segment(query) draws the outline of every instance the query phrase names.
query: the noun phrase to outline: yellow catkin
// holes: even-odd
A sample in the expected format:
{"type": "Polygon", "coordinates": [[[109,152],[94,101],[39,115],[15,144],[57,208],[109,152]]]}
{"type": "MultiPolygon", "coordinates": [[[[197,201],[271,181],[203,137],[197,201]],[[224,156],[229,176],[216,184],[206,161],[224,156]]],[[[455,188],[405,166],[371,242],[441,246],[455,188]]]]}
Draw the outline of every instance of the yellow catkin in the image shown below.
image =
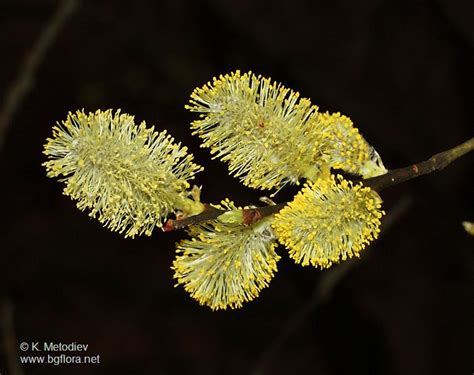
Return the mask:
{"type": "MultiPolygon", "coordinates": [[[[255,224],[247,226],[230,219],[228,214],[223,221],[218,219],[209,223],[192,226],[188,232],[191,238],[181,241],[177,246],[177,256],[173,264],[174,276],[190,295],[202,305],[206,305],[214,310],[242,307],[243,303],[250,301],[257,297],[262,289],[267,287],[277,269],[277,261],[281,258],[275,253],[276,241],[268,219],[262,220],[255,224]]],[[[224,201],[220,207],[229,210],[238,210],[231,201],[224,201]]]]}
{"type": "Polygon", "coordinates": [[[289,251],[290,256],[295,262],[304,266],[310,264],[316,267],[327,268],[333,264],[354,256],[358,257],[360,252],[379,235],[380,220],[384,213],[381,209],[382,200],[376,192],[367,187],[344,180],[341,176],[327,178],[314,183],[309,183],[296,195],[294,199],[276,215],[273,224],[274,231],[278,239],[289,251]]]}
{"type": "Polygon", "coordinates": [[[53,137],[47,139],[44,151],[49,160],[43,164],[49,177],[64,177],[60,180],[65,183],[64,194],[77,201],[77,207],[82,210],[89,209],[91,217],[95,217],[109,229],[123,233],[128,237],[144,234],[150,235],[155,226],[161,226],[165,217],[176,209],[202,211],[202,204],[187,199],[189,182],[202,168],[192,162],[193,157],[187,153],[186,148],[174,143],[173,138],[164,131],[159,133],[152,127],[148,129],[143,121],[139,126],[134,123],[134,117],[127,114],[121,114],[119,110],[114,113],[110,110],[104,111],[99,110],[94,113],[85,113],[81,111],[69,113],[67,119],[53,128],[53,137]]]}
{"type": "Polygon", "coordinates": [[[322,148],[321,159],[331,168],[338,169],[367,178],[378,176],[387,172],[379,155],[372,146],[369,145],[356,128],[350,118],[339,113],[323,113],[317,118],[320,123],[319,128],[332,134],[322,148]]]}
{"type": "Polygon", "coordinates": [[[288,183],[297,184],[301,177],[316,181],[322,168],[337,168],[360,174],[364,177],[369,177],[386,172],[378,155],[363,138],[348,118],[339,114],[318,113],[318,107],[297,93],[277,83],[250,72],[242,74],[237,71],[220,77],[193,91],[190,102],[186,107],[190,111],[200,113],[200,118],[191,123],[191,127],[196,135],[203,139],[202,147],[207,147],[215,157],[227,162],[231,173],[248,186],[261,189],[279,189],[288,183]]]}

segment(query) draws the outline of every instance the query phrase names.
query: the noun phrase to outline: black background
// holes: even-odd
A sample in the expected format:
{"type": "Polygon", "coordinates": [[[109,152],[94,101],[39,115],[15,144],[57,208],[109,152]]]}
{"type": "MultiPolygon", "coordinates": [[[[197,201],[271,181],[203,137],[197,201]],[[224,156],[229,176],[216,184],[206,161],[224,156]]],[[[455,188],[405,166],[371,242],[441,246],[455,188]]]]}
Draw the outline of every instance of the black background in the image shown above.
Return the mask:
{"type": "MultiPolygon", "coordinates": [[[[101,355],[101,365],[24,366],[25,374],[248,374],[257,368],[262,355],[286,326],[287,319],[307,304],[325,272],[294,264],[280,247],[279,273],[259,298],[237,311],[213,312],[192,300],[181,287],[175,288],[170,266],[174,256],[174,245],[185,233],[154,233],[152,237],[127,240],[101,227],[61,194],[62,186],[44,175],[42,147],[56,121],[64,119],[69,110],[119,108],[160,129],[168,128],[175,138],[187,145],[206,170],[198,175],[196,182],[203,185],[203,202],[217,202],[228,196],[241,205],[258,202],[259,192],[244,187],[227,175],[225,166],[210,157],[188,130],[193,116],[183,108],[192,90],[217,75],[241,68],[269,76],[308,97],[324,111],[339,111],[351,117],[369,142],[376,147],[388,168],[402,167],[460,143],[472,136],[473,107],[470,100],[474,31],[472,25],[472,5],[447,0],[429,1],[212,1],[141,1],[82,1],[52,44],[37,72],[33,87],[12,119],[0,156],[2,201],[0,297],[14,304],[14,324],[18,341],[80,342],[89,344],[88,355],[101,355]]],[[[467,236],[460,223],[472,219],[472,176],[473,158],[470,154],[444,170],[385,191],[383,196],[388,214],[404,206],[385,233],[354,265],[325,302],[312,310],[265,365],[266,374],[472,374],[472,283],[474,238],[467,236]]],[[[57,6],[57,1],[0,0],[0,103],[4,103],[6,91],[18,74],[20,65],[57,6]]],[[[4,345],[0,344],[0,373],[7,374],[4,345]]],[[[295,191],[288,189],[277,196],[277,200],[287,200],[295,191]]]]}

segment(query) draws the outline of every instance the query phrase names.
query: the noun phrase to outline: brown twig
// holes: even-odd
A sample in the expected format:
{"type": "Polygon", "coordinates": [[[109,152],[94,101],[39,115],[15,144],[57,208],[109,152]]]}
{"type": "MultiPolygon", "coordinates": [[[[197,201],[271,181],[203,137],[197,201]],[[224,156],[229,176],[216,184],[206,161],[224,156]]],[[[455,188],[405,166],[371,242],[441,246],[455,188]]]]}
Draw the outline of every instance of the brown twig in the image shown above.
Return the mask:
{"type": "MultiPolygon", "coordinates": [[[[202,213],[184,218],[175,220],[171,219],[168,220],[163,227],[163,231],[167,232],[173,230],[182,229],[188,226],[197,224],[213,220],[228,211],[226,210],[218,209],[205,203],[205,209],[202,213]]],[[[243,220],[242,218],[244,224],[252,224],[264,217],[276,213],[284,207],[287,203],[282,203],[280,204],[254,208],[242,209],[243,220]]]]}
{"type": "Polygon", "coordinates": [[[20,68],[18,75],[6,92],[5,100],[0,110],[0,150],[3,146],[7,131],[12,119],[25,97],[31,89],[33,85],[35,75],[49,48],[70,15],[76,7],[78,0],[62,0],[56,11],[48,22],[35,43],[25,58],[20,68]]]}
{"type": "Polygon", "coordinates": [[[191,216],[181,219],[175,220],[169,219],[163,227],[163,231],[167,232],[170,231],[184,228],[190,225],[198,224],[199,223],[209,221],[215,219],[227,211],[225,210],[218,209],[210,205],[205,204],[205,208],[203,212],[197,215],[191,216]]]}
{"type": "Polygon", "coordinates": [[[387,174],[369,179],[363,181],[364,185],[368,186],[377,191],[380,191],[388,187],[393,186],[398,184],[420,176],[444,169],[448,165],[458,158],[474,150],[474,138],[472,138],[467,141],[451,149],[434,155],[427,160],[404,168],[390,170],[387,174]]]}
{"type": "MultiPolygon", "coordinates": [[[[362,180],[363,184],[379,192],[387,188],[423,175],[444,169],[448,165],[458,158],[474,150],[474,137],[467,141],[451,149],[434,155],[427,160],[409,166],[404,168],[390,170],[384,175],[362,180]]],[[[185,218],[180,220],[168,220],[165,226],[165,231],[183,228],[187,226],[197,224],[215,219],[227,211],[216,209],[210,206],[212,209],[206,209],[203,213],[185,218]]],[[[246,209],[242,210],[243,218],[248,217],[260,219],[276,213],[282,209],[287,203],[284,203],[261,207],[246,209]]]]}

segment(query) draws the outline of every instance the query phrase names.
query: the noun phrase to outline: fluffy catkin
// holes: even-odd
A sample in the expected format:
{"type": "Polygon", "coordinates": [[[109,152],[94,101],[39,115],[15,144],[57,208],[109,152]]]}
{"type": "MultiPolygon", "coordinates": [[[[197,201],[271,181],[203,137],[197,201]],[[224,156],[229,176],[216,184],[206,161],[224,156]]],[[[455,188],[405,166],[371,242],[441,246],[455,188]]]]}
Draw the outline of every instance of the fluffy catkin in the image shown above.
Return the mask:
{"type": "Polygon", "coordinates": [[[384,213],[381,209],[382,200],[376,192],[367,187],[344,180],[341,176],[332,177],[308,184],[296,195],[294,199],[276,215],[273,224],[274,231],[278,239],[289,251],[290,256],[295,262],[304,266],[310,264],[316,267],[326,268],[339,261],[359,255],[364,248],[378,236],[380,224],[380,220],[384,213]]]}
{"type": "MultiPolygon", "coordinates": [[[[229,220],[229,216],[242,215],[242,212],[235,211],[224,215],[224,217],[205,224],[190,226],[188,233],[191,238],[181,241],[177,246],[177,257],[173,263],[173,267],[178,284],[182,284],[187,292],[202,305],[207,305],[213,310],[242,307],[243,303],[252,300],[257,297],[262,289],[267,287],[277,269],[277,261],[281,258],[275,253],[276,241],[268,219],[249,226],[242,224],[242,220],[229,220]]],[[[224,208],[228,210],[238,210],[231,201],[225,201],[217,208],[224,208]]]]}
{"type": "Polygon", "coordinates": [[[200,118],[192,122],[191,127],[196,135],[203,139],[202,147],[207,147],[215,157],[227,162],[231,174],[239,178],[247,186],[262,189],[279,189],[288,183],[297,184],[303,177],[315,182],[322,169],[337,168],[366,177],[370,177],[387,172],[378,155],[364,139],[348,118],[339,114],[318,113],[318,107],[297,93],[280,84],[249,72],[242,74],[237,71],[220,77],[193,91],[190,102],[186,107],[190,111],[200,113],[200,118]]]}
{"type": "Polygon", "coordinates": [[[189,182],[202,168],[192,162],[193,157],[187,153],[186,148],[174,143],[173,138],[164,131],[159,133],[152,127],[148,129],[143,121],[139,126],[134,123],[134,117],[127,114],[121,114],[119,110],[114,113],[110,110],[98,112],[86,114],[82,111],[69,113],[67,119],[53,128],[53,137],[47,139],[44,151],[49,160],[43,164],[49,177],[64,177],[60,180],[65,184],[63,192],[77,202],[77,207],[82,210],[90,209],[90,216],[95,217],[110,230],[124,233],[126,238],[143,234],[150,235],[155,226],[161,226],[164,219],[177,208],[191,214],[201,211],[203,204],[187,199],[189,182]]]}

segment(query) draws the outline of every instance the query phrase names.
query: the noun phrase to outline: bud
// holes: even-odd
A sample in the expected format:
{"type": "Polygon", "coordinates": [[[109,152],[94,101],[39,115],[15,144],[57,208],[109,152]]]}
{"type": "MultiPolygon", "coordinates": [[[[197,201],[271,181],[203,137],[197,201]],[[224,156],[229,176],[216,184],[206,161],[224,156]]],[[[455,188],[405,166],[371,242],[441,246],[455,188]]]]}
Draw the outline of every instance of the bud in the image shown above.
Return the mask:
{"type": "Polygon", "coordinates": [[[467,221],[463,221],[462,224],[464,228],[467,233],[474,236],[474,223],[472,222],[467,221]]]}
{"type": "Polygon", "coordinates": [[[110,230],[125,234],[125,238],[143,234],[150,235],[155,226],[161,227],[163,221],[169,214],[178,209],[188,213],[199,213],[203,207],[201,203],[193,201],[187,197],[189,182],[202,168],[192,162],[193,157],[186,152],[186,148],[174,143],[173,138],[164,131],[159,133],[152,127],[148,129],[143,121],[138,127],[134,122],[134,117],[117,111],[113,115],[112,110],[98,111],[85,115],[84,111],[69,113],[67,119],[53,128],[53,138],[48,138],[43,152],[50,159],[43,164],[46,168],[48,177],[64,176],[60,181],[65,183],[64,194],[77,201],[77,207],[81,210],[90,209],[90,216],[96,218],[110,230]]]}

